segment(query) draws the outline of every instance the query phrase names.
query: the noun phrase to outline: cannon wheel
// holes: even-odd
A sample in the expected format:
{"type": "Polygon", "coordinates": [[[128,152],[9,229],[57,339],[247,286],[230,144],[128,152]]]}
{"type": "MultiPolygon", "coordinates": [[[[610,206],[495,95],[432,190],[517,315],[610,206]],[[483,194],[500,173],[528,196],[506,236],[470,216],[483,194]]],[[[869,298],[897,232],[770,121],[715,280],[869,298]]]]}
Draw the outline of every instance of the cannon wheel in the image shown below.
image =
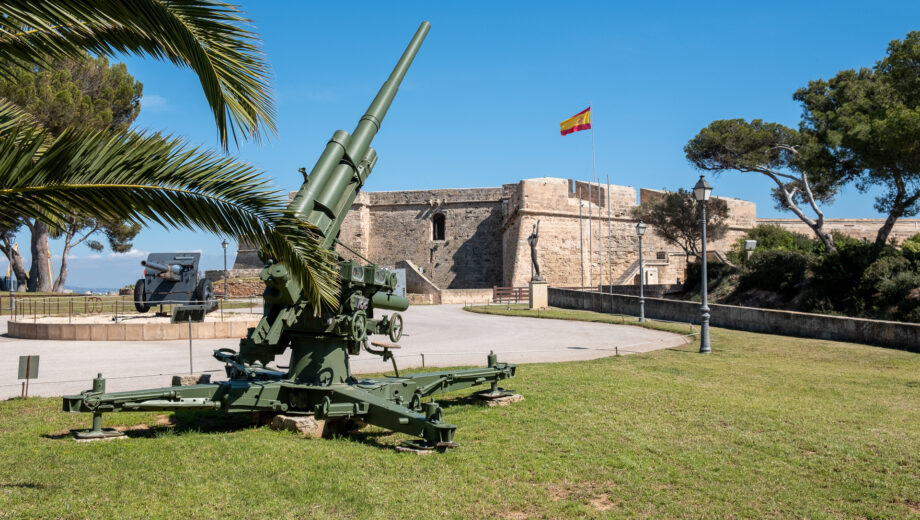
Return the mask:
{"type": "Polygon", "coordinates": [[[134,303],[136,310],[140,313],[146,313],[150,309],[150,305],[147,303],[145,291],[145,279],[139,279],[135,284],[133,296],[134,296],[134,303]]]}
{"type": "Polygon", "coordinates": [[[214,297],[213,287],[211,281],[207,279],[201,279],[198,283],[193,295],[193,297],[197,304],[201,304],[206,306],[206,312],[210,312],[216,308],[216,301],[214,297]]]}

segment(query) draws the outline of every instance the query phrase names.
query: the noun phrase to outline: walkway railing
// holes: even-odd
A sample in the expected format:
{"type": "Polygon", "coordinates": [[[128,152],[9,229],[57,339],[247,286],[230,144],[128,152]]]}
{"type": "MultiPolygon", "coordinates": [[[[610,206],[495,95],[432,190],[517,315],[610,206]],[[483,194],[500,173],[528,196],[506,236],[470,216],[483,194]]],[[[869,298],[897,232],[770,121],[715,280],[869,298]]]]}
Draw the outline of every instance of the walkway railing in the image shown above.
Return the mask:
{"type": "MultiPolygon", "coordinates": [[[[171,313],[172,306],[190,303],[186,301],[167,301],[151,303],[149,313],[138,313],[132,296],[118,295],[72,295],[68,294],[32,296],[16,293],[15,296],[4,295],[0,296],[0,316],[9,316],[10,321],[36,321],[40,318],[49,317],[67,317],[70,322],[74,317],[98,315],[113,315],[116,321],[120,318],[128,317],[153,316],[157,312],[171,313]]],[[[222,316],[224,309],[251,308],[260,303],[256,298],[230,300],[216,298],[217,307],[222,316]]]]}
{"type": "Polygon", "coordinates": [[[492,303],[510,303],[529,302],[529,287],[503,287],[493,286],[493,292],[492,303]]]}

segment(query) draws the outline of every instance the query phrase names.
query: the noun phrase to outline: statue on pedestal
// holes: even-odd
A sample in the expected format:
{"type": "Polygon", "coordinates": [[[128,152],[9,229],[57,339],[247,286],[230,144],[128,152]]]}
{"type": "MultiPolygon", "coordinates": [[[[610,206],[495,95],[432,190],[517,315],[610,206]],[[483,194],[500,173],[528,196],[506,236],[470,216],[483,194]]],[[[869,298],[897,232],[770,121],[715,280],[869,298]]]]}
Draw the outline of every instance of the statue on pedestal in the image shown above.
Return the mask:
{"type": "Polygon", "coordinates": [[[531,235],[527,238],[531,251],[531,258],[533,273],[531,281],[537,281],[541,282],[545,281],[541,274],[538,258],[538,249],[537,251],[539,225],[540,221],[538,220],[534,226],[531,235]]]}

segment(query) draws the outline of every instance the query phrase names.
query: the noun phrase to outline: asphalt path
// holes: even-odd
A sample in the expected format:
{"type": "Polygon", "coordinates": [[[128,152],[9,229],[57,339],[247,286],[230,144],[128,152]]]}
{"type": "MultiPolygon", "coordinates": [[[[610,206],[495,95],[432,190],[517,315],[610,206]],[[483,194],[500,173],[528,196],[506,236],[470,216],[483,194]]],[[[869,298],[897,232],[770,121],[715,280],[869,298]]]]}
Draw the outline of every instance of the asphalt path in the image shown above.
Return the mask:
{"type": "MultiPolygon", "coordinates": [[[[403,313],[405,333],[395,359],[400,368],[461,366],[485,366],[488,352],[494,351],[501,362],[526,363],[586,360],[620,354],[641,353],[685,344],[686,340],[680,335],[632,326],[477,314],[463,311],[460,305],[418,306],[403,313]]],[[[6,316],[0,318],[0,399],[21,395],[21,382],[17,380],[18,360],[20,355],[40,355],[39,378],[30,382],[29,395],[54,396],[77,393],[91,387],[91,381],[100,371],[107,380],[107,392],[168,386],[172,375],[190,373],[190,348],[188,340],[152,341],[61,341],[16,339],[6,336],[6,316]]],[[[211,373],[213,381],[225,379],[223,365],[212,357],[213,350],[223,347],[237,349],[238,339],[192,340],[191,363],[195,372],[211,373]]],[[[359,356],[351,358],[352,370],[357,373],[392,371],[391,364],[363,351],[359,356]]],[[[287,366],[286,354],[276,359],[278,365],[287,366]]]]}

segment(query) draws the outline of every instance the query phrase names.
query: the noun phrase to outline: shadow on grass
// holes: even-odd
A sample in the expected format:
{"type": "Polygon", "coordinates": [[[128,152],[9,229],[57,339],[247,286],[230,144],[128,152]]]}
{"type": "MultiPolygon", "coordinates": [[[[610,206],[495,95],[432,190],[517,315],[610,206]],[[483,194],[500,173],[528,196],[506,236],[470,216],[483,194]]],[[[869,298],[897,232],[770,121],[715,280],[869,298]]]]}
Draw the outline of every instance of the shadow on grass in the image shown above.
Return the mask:
{"type": "Polygon", "coordinates": [[[0,489],[12,488],[31,489],[45,489],[48,487],[43,484],[31,482],[17,482],[15,483],[0,483],[0,489]]]}
{"type": "MultiPolygon", "coordinates": [[[[259,422],[253,420],[251,414],[202,411],[198,412],[178,411],[167,417],[165,414],[158,416],[157,425],[148,425],[144,423],[128,426],[114,426],[114,429],[121,431],[129,438],[151,438],[163,435],[179,435],[191,433],[228,433],[260,426],[259,422]]],[[[43,438],[54,440],[73,438],[71,431],[52,434],[42,434],[43,438]]]]}

